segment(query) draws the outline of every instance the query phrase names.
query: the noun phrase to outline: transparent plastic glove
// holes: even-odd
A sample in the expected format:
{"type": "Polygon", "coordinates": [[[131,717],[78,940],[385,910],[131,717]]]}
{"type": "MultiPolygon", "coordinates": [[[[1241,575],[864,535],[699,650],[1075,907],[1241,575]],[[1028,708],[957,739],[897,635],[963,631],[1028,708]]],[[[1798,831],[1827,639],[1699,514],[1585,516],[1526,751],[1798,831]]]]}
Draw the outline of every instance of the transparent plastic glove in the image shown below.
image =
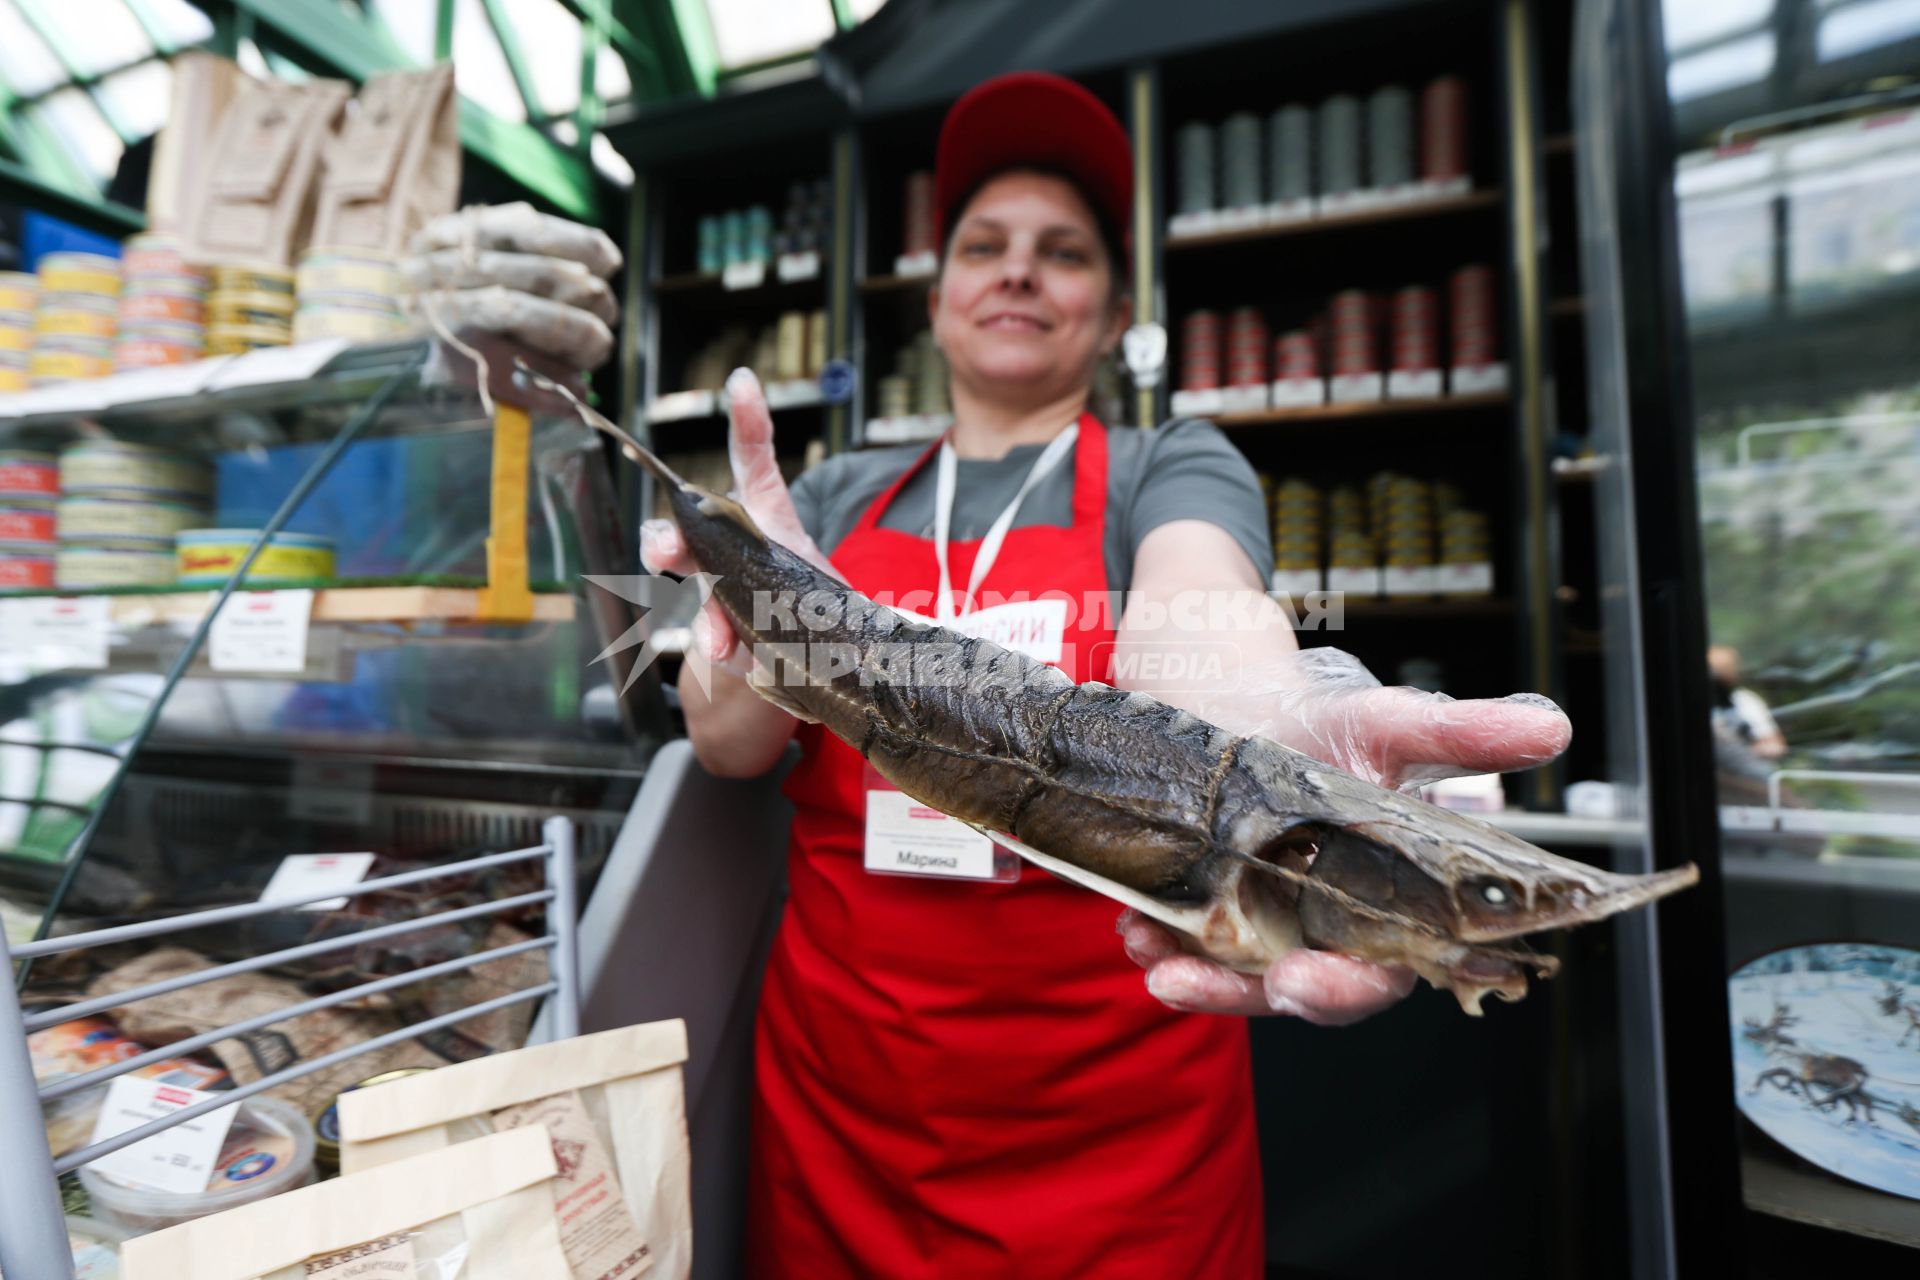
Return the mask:
{"type": "Polygon", "coordinates": [[[582,264],[594,275],[605,279],[621,268],[623,257],[611,239],[598,229],[539,212],[525,201],[495,206],[469,206],[434,219],[410,238],[408,249],[412,255],[425,255],[441,249],[457,249],[470,256],[489,249],[564,259],[582,264]]]}
{"type": "Polygon", "coordinates": [[[605,362],[613,350],[613,334],[606,324],[592,312],[498,285],[472,289],[429,291],[411,295],[404,300],[408,310],[425,326],[460,333],[486,333],[504,336],[524,350],[549,355],[574,370],[590,370],[605,362]]]}
{"type": "Polygon", "coordinates": [[[618,306],[609,285],[580,263],[565,258],[487,250],[471,254],[458,249],[443,249],[404,258],[399,266],[403,277],[411,291],[466,290],[496,285],[590,313],[609,326],[618,320],[618,306]]]}
{"type": "MultiPolygon", "coordinates": [[[[832,577],[844,580],[803,528],[776,459],[771,418],[760,383],[750,371],[742,367],[729,376],[726,385],[730,411],[729,458],[735,487],[732,496],[738,499],[768,537],[795,552],[832,577]]],[[[711,663],[745,677],[752,669],[751,657],[739,643],[733,627],[715,601],[709,600],[693,623],[695,646],[711,663]]],[[[641,530],[641,558],[648,571],[684,576],[701,571],[677,526],[669,519],[646,521],[641,530]]]]}
{"type": "MultiPolygon", "coordinates": [[[[1386,688],[1352,655],[1331,648],[1311,648],[1247,673],[1236,692],[1197,705],[1194,713],[1235,732],[1259,734],[1380,785],[1408,790],[1445,777],[1531,768],[1554,759],[1566,748],[1571,730],[1565,714],[1549,699],[1529,693],[1491,700],[1458,700],[1412,688],[1386,688]]],[[[1282,955],[1260,978],[1242,974],[1185,952],[1174,932],[1129,910],[1117,922],[1128,956],[1147,970],[1148,991],[1175,1009],[1232,1014],[1284,1013],[1325,1025],[1344,1025],[1380,1012],[1410,993],[1417,979],[1409,969],[1380,966],[1333,953],[1303,950],[1282,955]]]]}

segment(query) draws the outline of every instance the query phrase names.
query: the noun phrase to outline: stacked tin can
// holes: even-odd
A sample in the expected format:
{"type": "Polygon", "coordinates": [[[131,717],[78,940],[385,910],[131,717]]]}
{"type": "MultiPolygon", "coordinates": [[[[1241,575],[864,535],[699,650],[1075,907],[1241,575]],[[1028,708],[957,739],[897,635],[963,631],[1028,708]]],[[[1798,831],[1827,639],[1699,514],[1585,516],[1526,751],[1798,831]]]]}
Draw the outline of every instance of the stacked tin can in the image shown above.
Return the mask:
{"type": "MultiPolygon", "coordinates": [[[[825,254],[831,235],[832,209],[830,184],[823,180],[816,182],[797,181],[791,184],[779,229],[770,233],[770,250],[773,256],[808,253],[825,254]]],[[[750,209],[748,224],[750,234],[754,224],[754,215],[750,209]]]]}
{"type": "Polygon", "coordinates": [[[1390,328],[1392,370],[1396,372],[1424,372],[1438,369],[1438,320],[1436,295],[1433,289],[1421,286],[1409,286],[1396,292],[1392,298],[1390,328]]]}
{"type": "Polygon", "coordinates": [[[1292,573],[1320,570],[1325,528],[1323,495],[1311,484],[1298,478],[1288,478],[1275,486],[1272,495],[1272,526],[1274,545],[1274,564],[1276,571],[1292,573]]]}
{"type": "Polygon", "coordinates": [[[1220,132],[1222,206],[1231,209],[1242,209],[1261,205],[1264,201],[1262,126],[1260,119],[1250,112],[1237,112],[1223,122],[1220,132]]]}
{"type": "Polygon", "coordinates": [[[0,272],[0,394],[27,390],[31,384],[30,369],[38,291],[37,278],[28,273],[0,272]]]}
{"type": "Polygon", "coordinates": [[[1332,355],[1331,372],[1336,378],[1380,372],[1374,318],[1374,303],[1366,292],[1359,290],[1346,290],[1334,295],[1330,302],[1332,355]]]}
{"type": "Polygon", "coordinates": [[[217,265],[211,270],[207,309],[207,352],[211,355],[231,355],[262,348],[288,345],[291,341],[296,298],[294,273],[282,267],[263,265],[217,265]]]}
{"type": "Polygon", "coordinates": [[[1466,83],[1460,76],[1448,74],[1427,84],[1422,95],[1420,117],[1420,179],[1430,182],[1447,182],[1468,176],[1466,135],[1467,125],[1466,83]]]}
{"type": "Polygon", "coordinates": [[[1360,570],[1377,568],[1378,556],[1374,540],[1369,531],[1366,508],[1360,493],[1351,485],[1340,485],[1329,493],[1328,548],[1328,564],[1331,569],[1360,570]]]}
{"type": "Polygon", "coordinates": [[[697,261],[699,272],[703,274],[718,274],[724,265],[725,230],[723,217],[719,215],[709,215],[699,219],[697,261]]]}
{"type": "Polygon", "coordinates": [[[1234,309],[1229,318],[1227,372],[1229,385],[1235,387],[1253,387],[1265,385],[1269,381],[1268,361],[1269,332],[1265,321],[1257,308],[1247,306],[1234,309]]]}
{"type": "Polygon", "coordinates": [[[1359,189],[1362,183],[1362,135],[1360,102],[1352,95],[1338,94],[1328,99],[1319,107],[1317,149],[1320,166],[1319,192],[1323,195],[1343,195],[1359,189]]]}
{"type": "Polygon", "coordinates": [[[1487,517],[1484,513],[1457,506],[1443,506],[1438,519],[1439,546],[1438,563],[1446,565],[1485,564],[1491,561],[1490,537],[1487,517]]]}
{"type": "Polygon", "coordinates": [[[1389,568],[1404,569],[1429,568],[1435,563],[1433,498],[1430,486],[1423,481],[1384,471],[1372,478],[1370,492],[1375,528],[1381,539],[1385,565],[1389,568]]]}
{"type": "Polygon", "coordinates": [[[1280,380],[1314,379],[1321,376],[1318,349],[1312,335],[1306,330],[1291,330],[1279,335],[1274,344],[1274,364],[1273,379],[1280,380]]]}
{"type": "Polygon", "coordinates": [[[1182,126],[1176,139],[1177,187],[1177,214],[1191,214],[1208,212],[1217,208],[1215,139],[1213,128],[1201,121],[1182,126]]]}
{"type": "Polygon", "coordinates": [[[1376,190],[1406,186],[1414,180],[1413,102],[1410,90],[1398,85],[1388,85],[1377,90],[1368,99],[1367,165],[1368,185],[1376,190]]]}
{"type": "Polygon", "coordinates": [[[212,471],[200,458],[162,448],[117,441],[88,441],[68,446],[60,455],[56,586],[75,589],[172,584],[176,573],[175,534],[208,524],[212,471]]]}
{"type": "Polygon", "coordinates": [[[938,252],[935,223],[934,177],[931,171],[915,171],[907,178],[904,195],[902,253],[907,256],[938,252]]]}
{"type": "Polygon", "coordinates": [[[920,331],[908,353],[906,369],[912,379],[913,401],[912,412],[919,415],[938,415],[950,413],[948,368],[944,356],[935,343],[931,329],[920,331]]]}
{"type": "Polygon", "coordinates": [[[400,304],[405,288],[396,256],[372,250],[314,248],[303,255],[295,279],[296,287],[292,339],[296,342],[324,339],[343,339],[354,342],[373,342],[398,336],[408,328],[400,304]]]}
{"type": "Polygon", "coordinates": [[[26,450],[0,450],[0,590],[45,589],[53,587],[57,532],[55,508],[59,493],[57,462],[53,454],[26,450]]]}
{"type": "Polygon", "coordinates": [[[1456,368],[1485,366],[1497,362],[1497,330],[1494,312],[1494,287],[1492,267],[1483,264],[1473,264],[1458,269],[1449,280],[1451,364],[1456,368]]]}
{"type": "Polygon", "coordinates": [[[157,236],[137,236],[125,243],[123,260],[124,284],[119,307],[119,324],[114,351],[115,369],[128,370],[187,363],[201,358],[205,351],[207,273],[187,263],[176,242],[157,236]]]}
{"type": "Polygon", "coordinates": [[[94,254],[61,252],[45,255],[40,262],[34,325],[34,342],[28,370],[35,386],[108,376],[113,370],[113,347],[117,324],[122,269],[117,259],[94,254]]]}
{"type": "Polygon", "coordinates": [[[1312,144],[1313,122],[1311,110],[1299,104],[1289,104],[1274,112],[1270,119],[1268,131],[1269,171],[1269,200],[1287,202],[1309,199],[1313,196],[1312,144]]]}
{"type": "Polygon", "coordinates": [[[1184,391],[1214,390],[1221,386],[1221,347],[1222,335],[1218,313],[1208,310],[1200,310],[1188,314],[1182,326],[1180,357],[1180,389],[1184,391]]]}

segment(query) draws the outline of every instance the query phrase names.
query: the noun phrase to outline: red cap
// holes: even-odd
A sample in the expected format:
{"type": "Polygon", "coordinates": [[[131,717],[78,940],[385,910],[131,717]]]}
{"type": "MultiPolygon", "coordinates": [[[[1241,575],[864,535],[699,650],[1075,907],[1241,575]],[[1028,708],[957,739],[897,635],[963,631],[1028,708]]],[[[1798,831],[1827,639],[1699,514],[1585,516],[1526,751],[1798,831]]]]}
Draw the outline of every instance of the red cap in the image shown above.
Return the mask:
{"type": "Polygon", "coordinates": [[[947,113],[938,144],[935,181],[936,239],[944,243],[950,220],[959,213],[958,204],[991,176],[1006,169],[1030,166],[1057,170],[1072,176],[1124,240],[1131,242],[1133,162],[1130,140],[1119,120],[1097,97],[1076,82],[1045,72],[1014,72],[985,81],[962,96],[947,113]]]}

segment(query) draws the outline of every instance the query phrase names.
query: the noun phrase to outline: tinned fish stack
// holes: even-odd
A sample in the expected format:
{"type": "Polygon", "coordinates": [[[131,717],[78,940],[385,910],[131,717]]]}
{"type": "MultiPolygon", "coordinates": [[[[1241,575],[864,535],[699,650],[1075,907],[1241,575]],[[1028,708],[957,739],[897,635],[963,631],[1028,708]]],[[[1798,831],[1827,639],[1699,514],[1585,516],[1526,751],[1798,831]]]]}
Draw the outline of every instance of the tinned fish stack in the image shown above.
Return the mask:
{"type": "Polygon", "coordinates": [[[295,273],[273,265],[223,265],[212,268],[207,306],[206,346],[209,355],[233,355],[256,349],[289,345],[292,339],[292,326],[295,307],[295,273]]]}
{"type": "Polygon", "coordinates": [[[934,179],[932,172],[923,170],[911,174],[907,179],[904,196],[903,223],[903,255],[913,256],[925,253],[936,253],[934,179]]]}
{"type": "Polygon", "coordinates": [[[1482,264],[1464,266],[1453,274],[1449,285],[1451,361],[1453,368],[1475,368],[1491,364],[1498,360],[1492,267],[1482,264]]]}
{"type": "Polygon", "coordinates": [[[314,248],[303,255],[296,276],[296,298],[291,337],[296,342],[339,338],[353,342],[373,342],[395,337],[408,328],[400,304],[405,285],[395,256],[372,250],[314,248]]]}
{"type": "Polygon", "coordinates": [[[53,253],[42,258],[39,271],[32,352],[29,363],[30,378],[36,386],[103,377],[113,373],[113,349],[121,284],[121,265],[115,258],[85,253],[53,253]]]}
{"type": "Polygon", "coordinates": [[[38,287],[36,278],[28,273],[0,272],[0,394],[27,390],[31,384],[30,369],[34,335],[34,315],[37,305],[38,287]]]}
{"type": "Polygon", "coordinates": [[[1348,377],[1377,373],[1380,367],[1375,331],[1373,302],[1364,290],[1347,290],[1336,294],[1330,301],[1332,354],[1331,371],[1334,377],[1348,377]]]}
{"type": "Polygon", "coordinates": [[[1319,162],[1319,194],[1323,196],[1342,196],[1359,189],[1362,182],[1362,135],[1360,102],[1352,95],[1340,94],[1329,98],[1319,107],[1317,150],[1319,162]]]}
{"type": "Polygon", "coordinates": [[[43,589],[53,588],[57,530],[53,510],[59,493],[57,463],[53,454],[24,450],[0,451],[0,590],[43,589]]]}
{"type": "Polygon", "coordinates": [[[1289,478],[1276,486],[1273,497],[1273,529],[1275,570],[1288,573],[1315,572],[1320,568],[1325,529],[1323,499],[1319,490],[1304,480],[1289,478]]]}
{"type": "Polygon", "coordinates": [[[1264,386],[1268,380],[1267,354],[1268,328],[1259,311],[1252,307],[1239,307],[1232,312],[1229,320],[1227,373],[1229,386],[1240,388],[1264,386]]]}
{"type": "Polygon", "coordinates": [[[1329,496],[1328,543],[1328,565],[1333,570],[1368,570],[1376,568],[1379,562],[1377,547],[1368,527],[1365,504],[1359,492],[1352,487],[1343,485],[1335,488],[1329,496]]]}
{"type": "Polygon", "coordinates": [[[1397,291],[1392,299],[1391,328],[1392,371],[1404,373],[1436,371],[1439,367],[1437,300],[1433,289],[1420,286],[1411,286],[1397,291]]]}
{"type": "Polygon", "coordinates": [[[1429,569],[1435,562],[1433,506],[1431,490],[1426,483],[1409,477],[1383,473],[1374,479],[1371,489],[1375,513],[1374,525],[1380,534],[1385,565],[1390,569],[1429,569]]]}
{"type": "Polygon", "coordinates": [[[1312,158],[1312,113],[1306,106],[1291,104],[1278,109],[1270,118],[1268,132],[1269,156],[1269,199],[1278,202],[1291,202],[1310,199],[1313,194],[1312,158]]]}
{"type": "Polygon", "coordinates": [[[1274,379],[1287,381],[1319,378],[1320,374],[1318,350],[1312,335],[1306,330],[1291,330],[1279,335],[1274,345],[1274,379]]]}
{"type": "Polygon", "coordinates": [[[1214,390],[1221,386],[1221,349],[1222,333],[1218,313],[1206,309],[1190,313],[1183,322],[1181,340],[1181,390],[1186,391],[1214,390]]]}
{"type": "Polygon", "coordinates": [[[1228,117],[1222,124],[1220,134],[1221,166],[1221,192],[1223,208],[1244,209],[1263,204],[1262,143],[1262,126],[1259,118],[1248,112],[1239,112],[1228,117]]]}
{"type": "Polygon", "coordinates": [[[1215,139],[1212,127],[1202,122],[1195,122],[1181,127],[1176,140],[1177,186],[1177,213],[1184,215],[1209,212],[1217,207],[1215,139]]]}
{"type": "Polygon", "coordinates": [[[1455,183],[1468,177],[1466,136],[1467,128],[1467,93],[1465,81],[1458,75],[1447,75],[1432,81],[1423,90],[1420,113],[1420,179],[1429,183],[1455,183]]]}
{"type": "Polygon", "coordinates": [[[115,369],[128,370],[187,363],[199,359],[205,352],[207,273],[187,262],[175,242],[161,237],[141,236],[126,241],[123,260],[124,285],[119,304],[119,321],[114,348],[115,369]]]}
{"type": "Polygon", "coordinates": [[[57,587],[78,589],[171,584],[175,578],[174,538],[178,531],[206,523],[212,487],[212,471],[198,458],[171,450],[117,441],[89,441],[70,446],[60,456],[59,542],[55,574],[57,587]]]}
{"type": "Polygon", "coordinates": [[[1367,160],[1368,186],[1382,190],[1405,187],[1414,180],[1413,104],[1411,92],[1399,85],[1388,85],[1371,94],[1367,103],[1367,160]]]}

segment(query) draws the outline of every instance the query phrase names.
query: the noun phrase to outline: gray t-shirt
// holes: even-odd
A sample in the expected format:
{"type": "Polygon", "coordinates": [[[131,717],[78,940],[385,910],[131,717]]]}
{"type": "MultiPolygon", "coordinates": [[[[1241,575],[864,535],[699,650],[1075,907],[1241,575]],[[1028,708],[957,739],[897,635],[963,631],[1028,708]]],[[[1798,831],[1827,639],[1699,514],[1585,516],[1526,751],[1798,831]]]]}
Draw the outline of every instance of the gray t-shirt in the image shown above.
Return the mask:
{"type": "MultiPolygon", "coordinates": [[[[1241,453],[1211,423],[1183,418],[1152,430],[1108,429],[1109,467],[1104,557],[1111,591],[1129,588],[1136,552],[1148,532],[1171,521],[1197,518],[1219,526],[1238,542],[1265,583],[1272,571],[1271,543],[1259,481],[1241,453]]],[[[800,521],[823,551],[830,555],[876,498],[925,450],[923,445],[840,453],[800,476],[791,488],[800,521]]],[[[956,542],[980,539],[1012,500],[1044,446],[1024,444],[995,460],[959,459],[951,536],[956,542]]],[[[1065,458],[1027,495],[1012,527],[1071,524],[1073,461],[1065,458]]],[[[930,464],[913,477],[881,516],[880,526],[931,540],[935,506],[935,468],[930,464]]]]}

